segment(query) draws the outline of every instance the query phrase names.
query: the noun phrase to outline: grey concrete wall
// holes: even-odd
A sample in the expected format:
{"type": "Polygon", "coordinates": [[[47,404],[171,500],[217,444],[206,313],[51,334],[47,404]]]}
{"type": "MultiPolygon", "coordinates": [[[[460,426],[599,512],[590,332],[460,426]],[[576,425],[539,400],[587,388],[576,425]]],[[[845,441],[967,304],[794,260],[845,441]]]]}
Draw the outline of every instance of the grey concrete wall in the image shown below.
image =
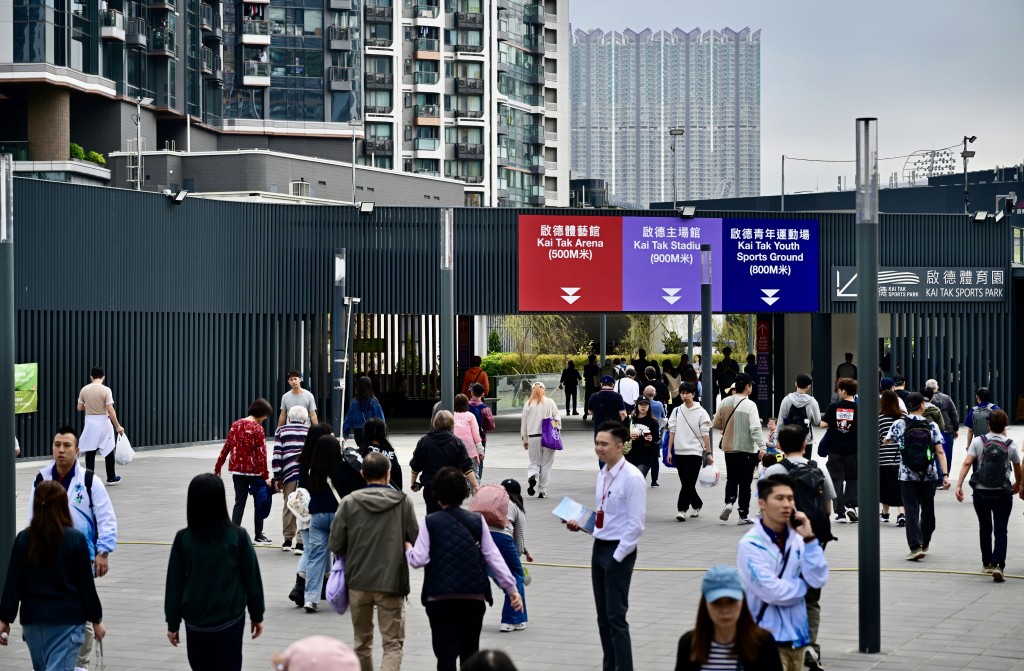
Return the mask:
{"type": "MultiPolygon", "coordinates": [[[[222,151],[230,151],[238,149],[262,149],[332,160],[349,162],[351,158],[351,140],[346,138],[296,137],[265,135],[249,135],[233,133],[220,134],[218,140],[218,149],[222,151]]],[[[360,146],[357,141],[357,155],[360,146]]]]}

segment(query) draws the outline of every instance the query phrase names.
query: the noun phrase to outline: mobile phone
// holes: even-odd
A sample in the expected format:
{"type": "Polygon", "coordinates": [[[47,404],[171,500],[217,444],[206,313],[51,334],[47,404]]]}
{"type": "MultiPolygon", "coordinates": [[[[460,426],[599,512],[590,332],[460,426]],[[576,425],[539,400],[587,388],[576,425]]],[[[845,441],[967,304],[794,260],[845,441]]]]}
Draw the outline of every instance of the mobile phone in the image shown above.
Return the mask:
{"type": "Polygon", "coordinates": [[[795,529],[803,524],[803,520],[796,517],[796,511],[792,511],[790,519],[790,525],[795,529]]]}

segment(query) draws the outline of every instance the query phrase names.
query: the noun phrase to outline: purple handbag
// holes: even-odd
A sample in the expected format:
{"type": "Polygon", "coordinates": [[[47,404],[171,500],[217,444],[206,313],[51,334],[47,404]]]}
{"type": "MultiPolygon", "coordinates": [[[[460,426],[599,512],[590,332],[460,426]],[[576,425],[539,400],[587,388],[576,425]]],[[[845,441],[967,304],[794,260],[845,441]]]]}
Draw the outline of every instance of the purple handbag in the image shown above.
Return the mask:
{"type": "Polygon", "coordinates": [[[560,434],[560,430],[555,426],[553,418],[545,418],[542,420],[541,443],[542,447],[554,450],[562,450],[563,446],[560,434]]]}
{"type": "Polygon", "coordinates": [[[325,593],[328,601],[331,607],[337,614],[342,615],[346,613],[349,607],[349,598],[345,570],[345,561],[343,556],[339,556],[335,558],[330,575],[327,582],[325,593]]]}

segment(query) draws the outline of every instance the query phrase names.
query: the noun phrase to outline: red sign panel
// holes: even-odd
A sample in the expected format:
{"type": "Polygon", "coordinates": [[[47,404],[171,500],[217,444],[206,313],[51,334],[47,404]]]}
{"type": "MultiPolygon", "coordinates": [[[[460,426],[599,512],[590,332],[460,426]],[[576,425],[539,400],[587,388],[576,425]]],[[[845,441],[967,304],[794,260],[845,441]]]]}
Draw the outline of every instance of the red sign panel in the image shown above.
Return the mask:
{"type": "Polygon", "coordinates": [[[526,312],[618,312],[622,310],[622,219],[617,217],[572,216],[554,215],[524,215],[519,217],[519,310],[526,312]]]}

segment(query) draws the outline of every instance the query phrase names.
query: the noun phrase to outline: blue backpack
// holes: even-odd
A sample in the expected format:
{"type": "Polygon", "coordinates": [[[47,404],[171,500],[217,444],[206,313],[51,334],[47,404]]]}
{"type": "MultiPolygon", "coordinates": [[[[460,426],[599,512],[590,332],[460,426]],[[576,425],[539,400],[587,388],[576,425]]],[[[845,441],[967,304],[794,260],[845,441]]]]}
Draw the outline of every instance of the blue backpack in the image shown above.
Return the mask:
{"type": "Polygon", "coordinates": [[[481,439],[485,439],[482,405],[468,404],[468,411],[472,413],[476,418],[481,439]]]}

